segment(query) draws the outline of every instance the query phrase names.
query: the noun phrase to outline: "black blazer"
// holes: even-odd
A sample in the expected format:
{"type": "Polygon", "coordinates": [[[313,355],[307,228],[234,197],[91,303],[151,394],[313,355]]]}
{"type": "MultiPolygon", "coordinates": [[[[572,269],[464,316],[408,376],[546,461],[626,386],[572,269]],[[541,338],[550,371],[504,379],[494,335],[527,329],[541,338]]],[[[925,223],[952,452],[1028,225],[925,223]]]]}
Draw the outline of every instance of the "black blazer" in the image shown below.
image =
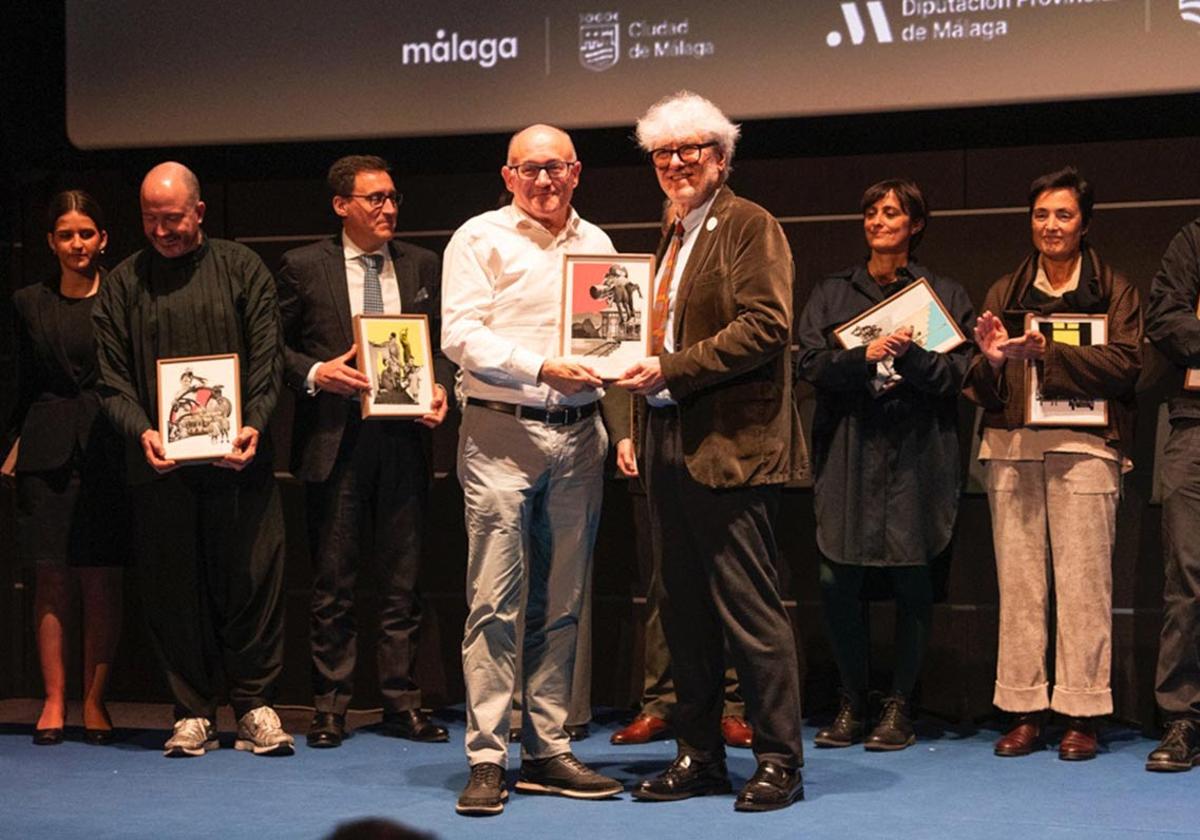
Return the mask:
{"type": "MultiPolygon", "coordinates": [[[[277,276],[278,294],[285,339],[284,382],[297,393],[290,471],[301,480],[315,482],[326,480],[332,470],[348,420],[360,412],[359,401],[320,391],[313,397],[307,394],[305,380],[313,365],[345,353],[355,342],[348,294],[341,232],[335,237],[285,252],[277,276]]],[[[440,354],[440,261],[433,251],[393,240],[389,245],[404,313],[429,315],[437,380],[451,391],[449,364],[440,354]]],[[[424,434],[429,430],[414,424],[424,434]]]]}
{"type": "Polygon", "coordinates": [[[20,435],[20,446],[15,467],[17,472],[36,472],[56,469],[65,465],[78,447],[85,452],[91,447],[106,447],[119,456],[121,443],[101,412],[97,387],[99,375],[94,351],[79,375],[75,374],[64,345],[59,302],[58,277],[20,289],[13,296],[18,353],[18,395],[7,433],[9,445],[20,435]]]}

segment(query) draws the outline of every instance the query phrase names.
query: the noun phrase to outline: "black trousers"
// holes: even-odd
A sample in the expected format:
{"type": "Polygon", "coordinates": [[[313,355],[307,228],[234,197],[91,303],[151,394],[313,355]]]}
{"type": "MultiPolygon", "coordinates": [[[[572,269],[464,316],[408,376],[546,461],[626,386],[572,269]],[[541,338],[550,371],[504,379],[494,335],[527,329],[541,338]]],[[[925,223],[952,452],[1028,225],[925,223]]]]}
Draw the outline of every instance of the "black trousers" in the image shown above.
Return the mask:
{"type": "Polygon", "coordinates": [[[723,758],[724,748],[719,726],[724,700],[725,643],[739,676],[749,718],[754,726],[753,749],[757,759],[796,769],[802,761],[799,673],[794,634],[779,592],[774,524],[782,489],[777,485],[715,490],[693,481],[685,464],[677,410],[671,408],[651,410],[646,435],[645,461],[653,547],[661,567],[663,590],[663,623],[675,679],[677,702],[672,720],[680,753],[705,761],[723,758]]]}
{"type": "Polygon", "coordinates": [[[176,702],[175,717],[206,717],[214,721],[223,679],[236,716],[270,703],[283,660],[283,613],[281,597],[284,556],[284,531],[280,497],[269,459],[261,451],[256,462],[241,473],[211,466],[183,466],[149,483],[133,486],[135,541],[143,606],[153,644],[176,702]]]}
{"type": "Polygon", "coordinates": [[[378,674],[385,712],[419,708],[422,699],[413,674],[422,609],[416,585],[421,553],[421,539],[428,494],[427,465],[420,436],[412,421],[359,421],[356,416],[347,426],[336,463],[327,481],[307,484],[308,529],[315,573],[311,606],[311,640],[314,705],[318,711],[345,714],[352,696],[357,647],[354,609],[356,578],[361,565],[367,573],[379,598],[378,674]]]}
{"type": "Polygon", "coordinates": [[[1163,497],[1162,528],[1165,568],[1163,620],[1156,678],[1156,698],[1159,706],[1167,716],[1200,719],[1200,420],[1180,419],[1172,422],[1172,428],[1163,452],[1160,473],[1163,497]]]}

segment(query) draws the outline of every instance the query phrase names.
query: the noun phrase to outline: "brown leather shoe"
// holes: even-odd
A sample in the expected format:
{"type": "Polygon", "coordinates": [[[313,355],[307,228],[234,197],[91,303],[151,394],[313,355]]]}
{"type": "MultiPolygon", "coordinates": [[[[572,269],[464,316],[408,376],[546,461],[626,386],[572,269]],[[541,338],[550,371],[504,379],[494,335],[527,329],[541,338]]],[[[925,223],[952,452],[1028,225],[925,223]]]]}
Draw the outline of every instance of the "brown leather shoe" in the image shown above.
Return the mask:
{"type": "Polygon", "coordinates": [[[725,744],[731,747],[746,748],[752,747],[753,730],[743,717],[735,716],[724,716],[721,720],[721,731],[725,744]]]}
{"type": "Polygon", "coordinates": [[[1041,745],[1041,731],[1044,718],[1044,712],[1019,714],[1015,719],[1012,727],[995,743],[994,750],[995,755],[1005,757],[1026,756],[1041,745]]]}
{"type": "Polygon", "coordinates": [[[609,741],[615,745],[621,745],[642,744],[663,738],[669,732],[670,726],[664,719],[648,714],[643,713],[638,715],[632,722],[612,735],[609,741]]]}
{"type": "Polygon", "coordinates": [[[1059,759],[1074,761],[1089,760],[1095,758],[1098,750],[1098,738],[1094,718],[1078,717],[1073,717],[1068,719],[1066,732],[1060,744],[1059,753],[1059,759]]]}

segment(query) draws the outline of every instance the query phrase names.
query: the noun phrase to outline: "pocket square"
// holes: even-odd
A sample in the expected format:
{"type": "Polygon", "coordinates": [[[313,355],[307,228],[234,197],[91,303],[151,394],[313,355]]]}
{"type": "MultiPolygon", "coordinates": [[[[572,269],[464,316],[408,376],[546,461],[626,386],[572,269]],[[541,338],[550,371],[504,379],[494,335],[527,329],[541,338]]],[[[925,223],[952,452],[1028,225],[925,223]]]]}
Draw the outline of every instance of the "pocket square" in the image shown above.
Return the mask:
{"type": "Polygon", "coordinates": [[[421,287],[417,292],[412,302],[415,304],[428,300],[430,296],[427,287],[421,287]]]}

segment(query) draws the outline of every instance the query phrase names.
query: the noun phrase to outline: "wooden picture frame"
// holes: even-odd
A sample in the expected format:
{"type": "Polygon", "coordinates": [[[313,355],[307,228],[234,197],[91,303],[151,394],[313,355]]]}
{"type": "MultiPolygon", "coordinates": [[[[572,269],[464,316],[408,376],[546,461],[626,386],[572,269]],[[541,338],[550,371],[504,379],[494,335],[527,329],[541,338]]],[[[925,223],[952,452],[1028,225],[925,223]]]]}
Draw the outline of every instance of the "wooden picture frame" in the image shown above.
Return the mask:
{"type": "Polygon", "coordinates": [[[605,381],[617,380],[632,364],[651,355],[651,333],[656,266],[654,254],[568,254],[564,256],[562,311],[559,326],[559,350],[561,355],[591,367],[605,381]]]}
{"type": "Polygon", "coordinates": [[[361,418],[416,418],[432,412],[434,376],[432,345],[428,315],[422,314],[401,314],[397,315],[356,315],[353,320],[357,367],[371,381],[371,391],[360,394],[361,418]]]}
{"type": "MultiPolygon", "coordinates": [[[[1047,399],[1040,396],[1041,383],[1037,363],[1026,361],[1025,382],[1026,397],[1025,423],[1030,426],[1056,426],[1105,427],[1108,423],[1108,407],[1106,399],[1047,399]]],[[[1039,315],[1027,312],[1025,319],[1025,332],[1039,331],[1046,335],[1047,340],[1083,346],[1095,346],[1107,343],[1107,315],[1065,314],[1039,315]]]]}
{"type": "Polygon", "coordinates": [[[233,452],[233,444],[242,426],[242,397],[240,383],[240,363],[237,353],[158,359],[156,367],[158,424],[166,459],[182,463],[217,461],[233,452]]]}
{"type": "MultiPolygon", "coordinates": [[[[946,353],[965,343],[968,339],[933,289],[927,278],[922,277],[833,330],[834,337],[844,349],[855,349],[905,326],[913,328],[913,343],[928,351],[946,353]]],[[[876,363],[877,375],[871,383],[871,390],[877,395],[889,390],[902,380],[902,376],[894,370],[892,357],[876,363]]]]}

